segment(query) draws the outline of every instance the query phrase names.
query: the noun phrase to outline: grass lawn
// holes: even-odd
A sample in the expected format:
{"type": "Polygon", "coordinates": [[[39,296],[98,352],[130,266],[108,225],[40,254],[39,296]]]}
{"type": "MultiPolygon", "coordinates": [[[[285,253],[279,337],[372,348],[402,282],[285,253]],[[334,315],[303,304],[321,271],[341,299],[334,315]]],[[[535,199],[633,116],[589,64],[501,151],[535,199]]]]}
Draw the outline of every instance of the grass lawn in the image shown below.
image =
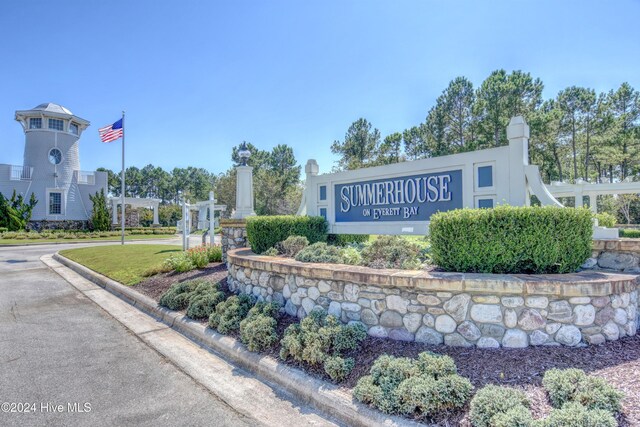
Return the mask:
{"type": "MultiPolygon", "coordinates": [[[[119,236],[112,237],[99,237],[80,239],[61,239],[57,238],[49,239],[0,239],[0,245],[27,245],[49,243],[73,243],[82,242],[105,241],[120,241],[121,237],[119,236]]],[[[129,235],[125,237],[125,241],[136,240],[170,239],[176,237],[175,235],[129,235]]]]}
{"type": "Polygon", "coordinates": [[[163,263],[170,255],[181,252],[182,248],[178,246],[168,245],[155,245],[137,244],[135,245],[116,245],[89,247],[61,251],[60,254],[89,268],[110,278],[126,285],[135,285],[144,279],[144,273],[150,268],[163,263]]]}

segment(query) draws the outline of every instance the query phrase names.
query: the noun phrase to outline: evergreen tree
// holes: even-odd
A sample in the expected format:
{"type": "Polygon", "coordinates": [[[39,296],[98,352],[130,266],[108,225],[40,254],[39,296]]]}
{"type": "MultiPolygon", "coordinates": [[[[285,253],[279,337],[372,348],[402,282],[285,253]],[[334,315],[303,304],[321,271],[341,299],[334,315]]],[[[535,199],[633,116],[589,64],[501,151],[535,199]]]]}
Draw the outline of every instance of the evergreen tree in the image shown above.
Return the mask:
{"type": "Polygon", "coordinates": [[[90,228],[94,231],[106,231],[111,229],[111,222],[105,194],[103,189],[98,192],[94,195],[88,195],[92,203],[92,215],[90,221],[90,228]]]}

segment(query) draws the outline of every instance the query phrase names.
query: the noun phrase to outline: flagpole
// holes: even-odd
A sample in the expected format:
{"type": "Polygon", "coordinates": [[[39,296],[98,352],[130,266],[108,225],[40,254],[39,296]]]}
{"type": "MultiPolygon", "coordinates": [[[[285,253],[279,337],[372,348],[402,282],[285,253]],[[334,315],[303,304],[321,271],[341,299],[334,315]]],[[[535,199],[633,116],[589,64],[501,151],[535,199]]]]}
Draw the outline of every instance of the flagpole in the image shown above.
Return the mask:
{"type": "Polygon", "coordinates": [[[122,111],[122,159],[121,182],[121,239],[121,244],[124,245],[125,235],[125,127],[124,123],[125,113],[126,112],[122,111]]]}

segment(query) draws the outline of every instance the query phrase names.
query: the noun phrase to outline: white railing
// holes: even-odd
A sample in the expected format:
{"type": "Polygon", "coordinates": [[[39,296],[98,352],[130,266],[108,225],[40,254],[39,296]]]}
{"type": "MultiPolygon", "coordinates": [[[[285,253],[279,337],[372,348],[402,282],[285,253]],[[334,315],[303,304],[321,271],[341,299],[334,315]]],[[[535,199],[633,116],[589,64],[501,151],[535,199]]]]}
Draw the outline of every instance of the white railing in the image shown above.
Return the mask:
{"type": "Polygon", "coordinates": [[[19,166],[15,165],[11,165],[10,170],[10,180],[31,180],[32,176],[33,168],[31,167],[19,166]]]}
{"type": "Polygon", "coordinates": [[[77,179],[77,183],[79,184],[90,185],[95,185],[95,173],[93,172],[81,171],[75,171],[77,179]]]}

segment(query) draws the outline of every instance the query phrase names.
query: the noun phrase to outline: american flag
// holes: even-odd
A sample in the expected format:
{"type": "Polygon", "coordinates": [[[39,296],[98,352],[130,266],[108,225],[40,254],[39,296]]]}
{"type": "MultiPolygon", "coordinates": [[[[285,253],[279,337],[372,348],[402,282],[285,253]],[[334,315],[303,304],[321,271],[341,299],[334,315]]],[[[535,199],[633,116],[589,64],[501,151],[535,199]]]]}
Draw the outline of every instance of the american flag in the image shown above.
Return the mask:
{"type": "Polygon", "coordinates": [[[116,140],[123,137],[123,118],[110,125],[99,129],[100,138],[103,143],[108,143],[116,140]]]}

